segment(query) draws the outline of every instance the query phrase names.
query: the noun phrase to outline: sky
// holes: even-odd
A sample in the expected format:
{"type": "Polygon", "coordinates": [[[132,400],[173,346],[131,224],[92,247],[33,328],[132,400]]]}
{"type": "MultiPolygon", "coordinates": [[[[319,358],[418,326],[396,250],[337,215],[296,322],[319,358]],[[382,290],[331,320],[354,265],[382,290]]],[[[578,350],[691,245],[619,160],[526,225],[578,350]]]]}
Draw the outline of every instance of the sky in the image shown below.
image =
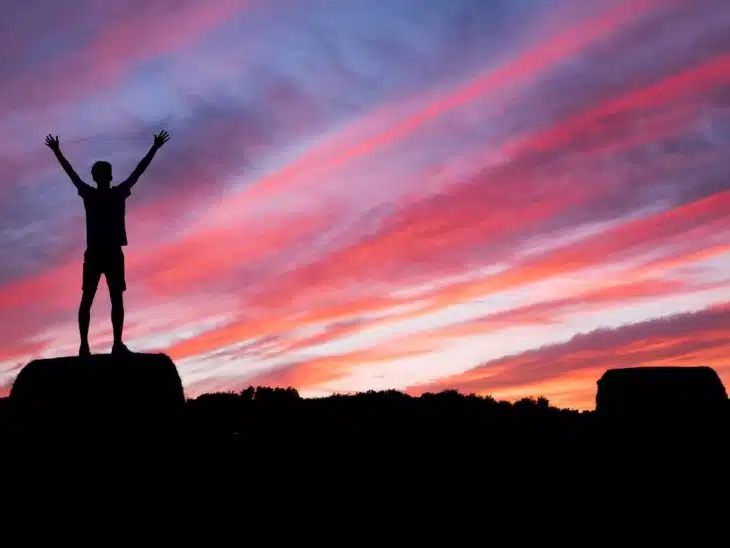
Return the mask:
{"type": "MultiPolygon", "coordinates": [[[[414,395],[450,389],[508,400],[542,396],[561,407],[594,409],[596,382],[606,369],[647,365],[712,366],[730,388],[730,32],[730,3],[722,0],[136,0],[120,2],[31,0],[6,3],[0,28],[0,170],[0,384],[6,394],[19,370],[30,360],[77,354],[79,343],[77,316],[85,240],[83,203],[43,141],[47,134],[59,135],[62,150],[87,183],[94,160],[109,160],[119,183],[150,148],[154,133],[166,128],[171,136],[127,200],[125,343],[136,352],[165,352],[175,361],[188,396],[260,385],[294,387],[305,397],[394,388],[414,395]]],[[[92,310],[90,339],[93,353],[109,352],[112,340],[109,299],[103,279],[92,310]]]]}

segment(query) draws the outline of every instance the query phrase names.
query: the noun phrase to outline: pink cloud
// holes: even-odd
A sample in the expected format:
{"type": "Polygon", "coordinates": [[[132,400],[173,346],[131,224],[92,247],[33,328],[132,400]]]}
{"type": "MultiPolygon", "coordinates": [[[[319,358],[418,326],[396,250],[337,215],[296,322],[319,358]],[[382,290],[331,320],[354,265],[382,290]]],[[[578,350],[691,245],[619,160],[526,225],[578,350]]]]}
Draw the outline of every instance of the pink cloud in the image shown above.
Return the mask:
{"type": "Polygon", "coordinates": [[[31,109],[48,105],[49,99],[54,106],[82,99],[117,84],[120,76],[140,62],[175,52],[193,43],[246,7],[246,0],[218,0],[212,3],[186,2],[171,10],[168,2],[153,1],[147,2],[144,8],[128,9],[120,14],[107,26],[102,25],[96,34],[83,49],[66,56],[53,57],[43,68],[29,70],[6,82],[0,92],[0,108],[7,113],[16,110],[31,109]],[[48,89],[53,89],[53,94],[49,97],[48,89]]]}

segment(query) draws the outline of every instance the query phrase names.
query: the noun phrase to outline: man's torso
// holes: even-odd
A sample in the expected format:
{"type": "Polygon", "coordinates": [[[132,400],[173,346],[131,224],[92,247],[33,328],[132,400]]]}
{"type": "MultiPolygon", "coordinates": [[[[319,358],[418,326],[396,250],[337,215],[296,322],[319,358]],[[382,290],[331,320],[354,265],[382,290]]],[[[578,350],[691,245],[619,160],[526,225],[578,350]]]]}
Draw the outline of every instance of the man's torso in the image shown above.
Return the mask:
{"type": "Polygon", "coordinates": [[[128,189],[117,186],[105,191],[89,186],[78,193],[83,198],[86,215],[86,236],[87,248],[113,248],[127,245],[127,239],[125,221],[125,203],[129,193],[128,189]]]}

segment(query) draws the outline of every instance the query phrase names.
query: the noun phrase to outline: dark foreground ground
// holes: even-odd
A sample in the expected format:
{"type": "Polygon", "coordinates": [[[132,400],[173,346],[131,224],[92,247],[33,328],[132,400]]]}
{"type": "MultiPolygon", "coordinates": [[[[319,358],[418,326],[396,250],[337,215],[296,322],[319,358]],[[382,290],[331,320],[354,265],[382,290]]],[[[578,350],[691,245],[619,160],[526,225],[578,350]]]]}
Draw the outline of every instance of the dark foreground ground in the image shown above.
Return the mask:
{"type": "MultiPolygon", "coordinates": [[[[91,492],[106,503],[121,504],[120,491],[158,492],[169,506],[188,500],[188,495],[169,496],[181,489],[226,490],[262,511],[270,512],[290,503],[290,496],[306,496],[301,511],[317,509],[312,494],[327,494],[327,504],[342,510],[352,505],[376,505],[366,493],[377,493],[377,505],[438,504],[464,503],[470,493],[491,506],[502,495],[526,492],[540,498],[569,496],[573,501],[610,500],[605,493],[656,495],[658,486],[676,492],[682,482],[708,490],[708,496],[726,492],[719,484],[729,476],[730,407],[725,389],[714,372],[708,369],[649,369],[607,372],[598,382],[597,411],[585,412],[556,408],[544,399],[526,399],[512,403],[450,391],[413,397],[393,390],[305,400],[293,389],[251,388],[239,393],[218,393],[187,400],[174,362],[163,354],[135,354],[124,358],[102,355],[89,358],[67,357],[32,361],[17,375],[9,397],[0,401],[0,463],[6,492],[47,493],[52,485],[56,493],[91,492]],[[260,497],[276,499],[264,504],[260,497]]],[[[220,492],[209,499],[219,503],[220,492]]]]}
{"type": "Polygon", "coordinates": [[[134,415],[134,402],[99,414],[80,408],[77,423],[66,414],[46,409],[47,427],[23,432],[8,400],[0,400],[2,435],[3,495],[20,521],[6,520],[20,527],[27,514],[50,516],[69,512],[82,528],[98,513],[119,531],[142,527],[142,515],[163,535],[183,535],[204,520],[208,531],[235,530],[250,545],[301,535],[303,529],[316,529],[315,538],[338,542],[373,533],[375,543],[398,533],[400,543],[441,534],[439,544],[471,544],[474,536],[505,529],[513,536],[540,535],[552,528],[585,540],[582,531],[635,530],[635,518],[653,535],[657,526],[665,534],[673,521],[661,508],[685,512],[679,523],[725,523],[730,455],[730,405],[714,414],[615,418],[557,408],[540,398],[511,403],[447,392],[414,398],[395,391],[302,400],[294,390],[261,388],[237,394],[209,394],[184,402],[181,415],[165,424],[134,415]],[[264,540],[256,540],[257,531],[267,531],[264,540]],[[702,512],[690,518],[686,511],[702,512]]]}

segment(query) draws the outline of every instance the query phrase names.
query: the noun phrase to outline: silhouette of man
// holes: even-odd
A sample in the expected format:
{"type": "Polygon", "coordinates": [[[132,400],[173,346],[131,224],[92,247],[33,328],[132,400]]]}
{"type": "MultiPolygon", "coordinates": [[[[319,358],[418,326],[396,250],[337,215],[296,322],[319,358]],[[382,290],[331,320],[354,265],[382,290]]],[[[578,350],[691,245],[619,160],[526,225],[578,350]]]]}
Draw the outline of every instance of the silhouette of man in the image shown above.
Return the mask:
{"type": "Polygon", "coordinates": [[[81,342],[79,350],[79,356],[90,356],[88,336],[91,309],[101,275],[105,276],[111,300],[111,315],[114,341],[111,353],[129,352],[122,339],[124,318],[123,293],[126,289],[123,247],[127,245],[125,218],[125,201],[130,195],[132,188],[147,168],[158,150],[170,139],[166,130],[154,135],[153,145],[128,178],[117,186],[111,188],[112,168],[110,163],[98,160],[91,169],[91,175],[96,184],[96,189],[82,180],[61,152],[58,136],[47,135],[45,143],[51,149],[83,200],[86,213],[86,246],[83,265],[82,295],[78,313],[78,322],[81,342]]]}

